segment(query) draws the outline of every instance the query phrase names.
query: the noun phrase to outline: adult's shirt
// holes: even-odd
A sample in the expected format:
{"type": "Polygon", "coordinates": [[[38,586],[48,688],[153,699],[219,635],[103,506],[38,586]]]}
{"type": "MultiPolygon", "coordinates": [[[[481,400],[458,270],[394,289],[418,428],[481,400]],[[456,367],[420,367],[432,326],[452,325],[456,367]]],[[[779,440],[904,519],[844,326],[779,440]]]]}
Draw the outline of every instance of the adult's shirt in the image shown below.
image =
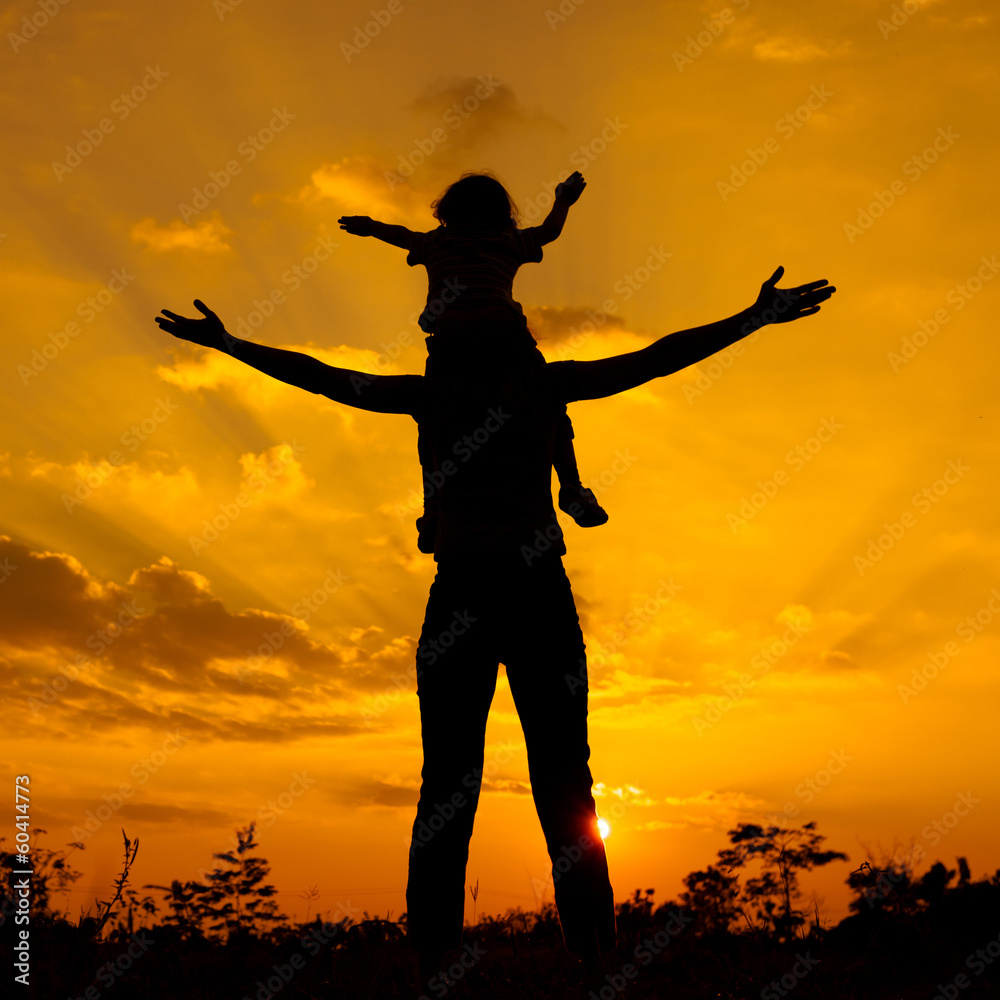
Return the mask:
{"type": "MultiPolygon", "coordinates": [[[[480,342],[478,360],[471,354],[460,378],[435,379],[424,376],[360,376],[357,383],[358,406],[378,411],[410,414],[420,425],[423,441],[432,458],[430,477],[440,505],[439,523],[434,552],[435,559],[467,553],[518,554],[529,563],[544,552],[566,553],[552,500],[551,477],[556,421],[561,418],[565,404],[575,399],[575,361],[523,366],[512,370],[490,364],[488,346],[480,342]]],[[[470,352],[477,351],[477,338],[468,338],[470,352]]]]}

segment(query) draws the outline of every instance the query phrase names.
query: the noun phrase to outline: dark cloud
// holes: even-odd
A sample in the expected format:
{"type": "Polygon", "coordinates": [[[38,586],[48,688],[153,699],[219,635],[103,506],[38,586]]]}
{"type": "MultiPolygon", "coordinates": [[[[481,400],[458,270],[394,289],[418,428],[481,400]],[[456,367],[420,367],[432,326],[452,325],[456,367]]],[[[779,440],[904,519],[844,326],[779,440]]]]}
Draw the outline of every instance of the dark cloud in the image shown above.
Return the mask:
{"type": "Polygon", "coordinates": [[[442,130],[447,137],[440,147],[464,153],[482,145],[489,138],[508,128],[524,141],[526,128],[538,127],[563,129],[554,119],[538,111],[531,111],[522,104],[508,85],[491,74],[485,73],[480,75],[455,78],[447,82],[433,85],[414,101],[412,106],[431,129],[432,125],[442,130]]]}
{"type": "Polygon", "coordinates": [[[594,307],[543,307],[526,307],[525,312],[532,333],[537,342],[551,344],[568,343],[598,334],[621,330],[625,329],[624,321],[617,317],[611,317],[594,307]]]}
{"type": "Polygon", "coordinates": [[[97,580],[72,556],[35,550],[0,535],[0,564],[10,568],[0,607],[0,638],[7,656],[0,660],[0,683],[6,696],[27,702],[29,711],[18,714],[26,736],[42,725],[53,740],[86,733],[99,735],[120,727],[177,727],[198,738],[274,742],[313,736],[346,735],[365,729],[360,713],[346,709],[317,716],[316,707],[386,689],[392,677],[405,676],[413,661],[412,641],[402,638],[381,640],[372,630],[339,645],[312,640],[303,621],[253,608],[232,613],[211,593],[209,580],[164,558],[131,574],[127,586],[97,580]],[[260,700],[275,704],[275,709],[262,714],[260,700]]]}

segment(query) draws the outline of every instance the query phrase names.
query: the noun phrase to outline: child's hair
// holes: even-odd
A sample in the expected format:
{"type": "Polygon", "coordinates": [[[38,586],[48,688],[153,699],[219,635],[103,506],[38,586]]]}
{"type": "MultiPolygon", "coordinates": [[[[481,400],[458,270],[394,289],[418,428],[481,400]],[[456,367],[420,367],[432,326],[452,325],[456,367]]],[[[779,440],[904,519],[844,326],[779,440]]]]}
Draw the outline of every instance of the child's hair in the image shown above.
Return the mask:
{"type": "Polygon", "coordinates": [[[445,225],[486,225],[501,229],[516,228],[518,217],[517,208],[507,191],[497,178],[486,172],[466,172],[446,190],[444,194],[432,203],[434,217],[445,225]]]}

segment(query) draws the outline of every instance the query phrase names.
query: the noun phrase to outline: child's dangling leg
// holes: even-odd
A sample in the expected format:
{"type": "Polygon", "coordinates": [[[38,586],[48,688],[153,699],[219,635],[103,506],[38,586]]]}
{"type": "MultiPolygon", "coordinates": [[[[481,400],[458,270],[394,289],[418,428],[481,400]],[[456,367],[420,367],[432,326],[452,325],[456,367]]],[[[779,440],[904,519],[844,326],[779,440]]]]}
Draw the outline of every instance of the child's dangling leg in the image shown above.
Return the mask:
{"type": "Polygon", "coordinates": [[[437,496],[437,490],[432,481],[433,463],[424,439],[424,431],[418,426],[418,455],[421,467],[424,503],[422,516],[417,518],[416,525],[418,532],[418,551],[427,554],[433,554],[437,532],[439,511],[439,502],[437,496]]]}
{"type": "Polygon", "coordinates": [[[573,441],[574,434],[569,416],[565,412],[557,422],[553,453],[553,464],[560,482],[558,504],[561,510],[570,515],[580,527],[590,527],[602,525],[608,521],[608,515],[600,505],[592,491],[582,485],[577,465],[573,441]]]}

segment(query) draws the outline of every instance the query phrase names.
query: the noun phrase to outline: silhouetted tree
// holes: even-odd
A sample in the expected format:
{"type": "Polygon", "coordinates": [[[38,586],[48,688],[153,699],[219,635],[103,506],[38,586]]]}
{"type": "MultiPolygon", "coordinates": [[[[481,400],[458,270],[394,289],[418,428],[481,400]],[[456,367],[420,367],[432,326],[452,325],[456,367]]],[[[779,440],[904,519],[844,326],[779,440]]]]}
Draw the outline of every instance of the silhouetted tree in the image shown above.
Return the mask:
{"type": "MultiPolygon", "coordinates": [[[[53,908],[52,895],[67,891],[83,874],[69,865],[68,858],[74,849],[84,850],[82,843],[69,843],[65,849],[57,851],[38,845],[38,838],[48,832],[41,828],[33,828],[30,858],[32,894],[31,909],[33,921],[52,921],[63,916],[62,912],[53,908]]],[[[14,902],[9,881],[13,868],[24,868],[23,857],[20,853],[0,850],[0,865],[5,876],[0,882],[0,926],[4,923],[8,915],[14,912],[14,902]]],[[[0,845],[7,839],[0,836],[0,845]]]]}
{"type": "Polygon", "coordinates": [[[866,861],[848,876],[847,884],[857,895],[849,902],[849,909],[858,914],[874,913],[896,917],[913,914],[918,907],[911,867],[908,859],[887,861],[878,866],[866,861]]]}
{"type": "Polygon", "coordinates": [[[262,936],[277,923],[287,919],[285,915],[278,913],[276,903],[272,898],[277,892],[274,886],[264,883],[271,870],[266,859],[251,854],[258,846],[254,838],[255,823],[251,823],[248,827],[236,832],[237,845],[234,851],[213,854],[214,858],[225,863],[225,867],[217,867],[207,875],[207,884],[190,883],[196,897],[195,904],[199,911],[207,920],[209,931],[225,931],[228,937],[262,936]]]}
{"type": "Polygon", "coordinates": [[[699,936],[728,932],[739,915],[737,877],[731,876],[715,865],[710,865],[706,870],[691,872],[683,880],[688,890],[680,895],[685,908],[691,912],[695,919],[694,931],[699,936]]]}
{"type": "Polygon", "coordinates": [[[236,831],[237,844],[235,850],[213,854],[213,858],[226,863],[207,874],[205,882],[173,880],[169,886],[148,885],[144,887],[162,890],[169,913],[163,922],[177,927],[185,938],[200,937],[213,932],[231,939],[246,936],[261,937],[288,917],[277,911],[277,903],[271,898],[278,892],[273,885],[263,884],[271,870],[267,859],[249,854],[258,847],[254,837],[255,823],[247,827],[236,831]]]}
{"type": "Polygon", "coordinates": [[[755,824],[741,824],[729,832],[730,841],[734,846],[719,852],[718,867],[727,873],[745,867],[753,861],[760,861],[760,873],[746,881],[739,896],[739,903],[752,909],[753,916],[761,929],[772,931],[779,940],[790,939],[807,918],[794,907],[801,897],[798,881],[801,873],[837,860],[848,860],[847,855],[838,851],[821,850],[825,837],[815,832],[815,821],[796,829],[787,829],[776,826],[762,827],[755,824]]]}

